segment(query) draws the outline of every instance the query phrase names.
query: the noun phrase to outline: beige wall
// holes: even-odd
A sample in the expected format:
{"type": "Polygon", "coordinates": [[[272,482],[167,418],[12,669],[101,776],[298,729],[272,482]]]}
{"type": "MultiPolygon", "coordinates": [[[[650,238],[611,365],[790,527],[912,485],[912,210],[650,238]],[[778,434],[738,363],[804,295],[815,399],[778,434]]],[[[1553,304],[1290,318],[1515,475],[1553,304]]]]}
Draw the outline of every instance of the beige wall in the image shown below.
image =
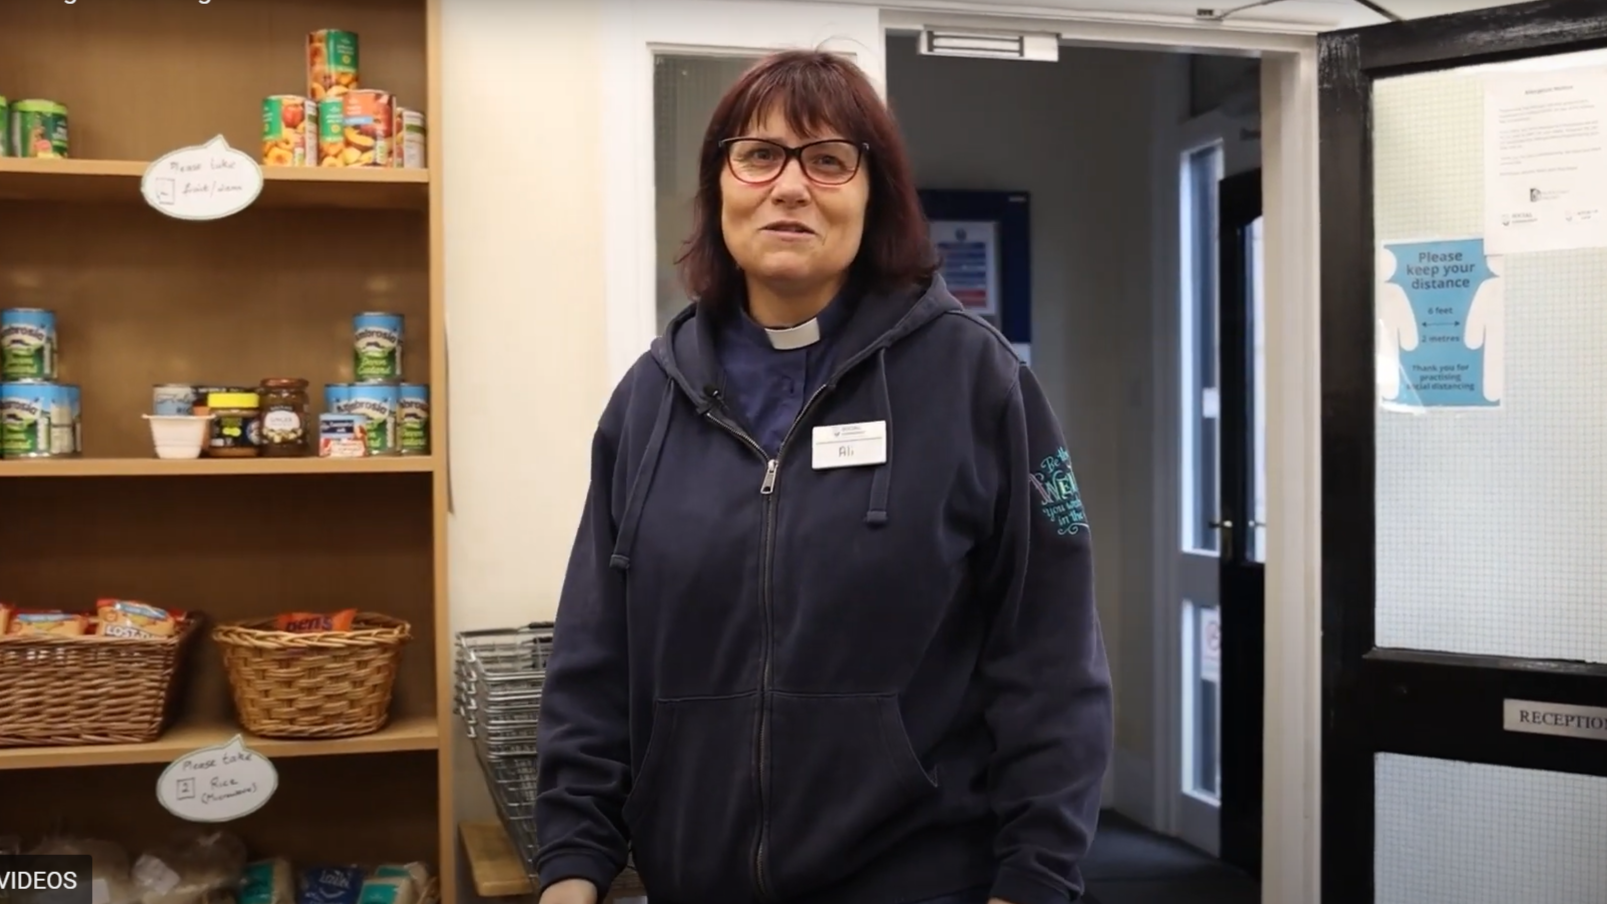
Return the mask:
{"type": "Polygon", "coordinates": [[[514,5],[497,0],[454,0],[443,5],[446,268],[451,391],[452,515],[450,525],[451,592],[455,629],[517,623],[551,615],[586,484],[590,435],[606,396],[602,245],[602,184],[595,152],[599,129],[599,16],[588,4],[564,1],[514,5]]]}
{"type": "MultiPolygon", "coordinates": [[[[599,131],[600,17],[594,4],[567,0],[515,4],[501,0],[451,0],[443,4],[443,111],[434,112],[444,138],[446,282],[451,405],[452,506],[449,546],[453,630],[510,625],[551,617],[587,482],[589,439],[608,392],[604,333],[602,184],[596,152],[599,131]]],[[[459,817],[479,817],[491,812],[472,752],[460,741],[457,746],[459,817]]]]}

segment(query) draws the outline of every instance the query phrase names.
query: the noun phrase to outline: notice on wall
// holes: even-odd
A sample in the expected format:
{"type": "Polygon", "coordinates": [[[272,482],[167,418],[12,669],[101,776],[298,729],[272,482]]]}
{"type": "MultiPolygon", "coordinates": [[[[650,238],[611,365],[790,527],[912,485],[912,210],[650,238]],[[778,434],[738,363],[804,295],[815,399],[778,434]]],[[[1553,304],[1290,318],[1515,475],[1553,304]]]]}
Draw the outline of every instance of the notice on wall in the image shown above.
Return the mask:
{"type": "Polygon", "coordinates": [[[1485,84],[1485,237],[1488,253],[1494,255],[1607,246],[1607,70],[1599,68],[1490,73],[1485,84]]]}
{"type": "Polygon", "coordinates": [[[978,314],[998,314],[1000,297],[998,234],[997,223],[990,221],[932,221],[929,225],[931,238],[942,258],[941,273],[949,291],[969,310],[978,314]]]}
{"type": "Polygon", "coordinates": [[[1198,610],[1199,638],[1199,670],[1201,680],[1212,683],[1220,682],[1221,657],[1220,608],[1203,608],[1198,610]]]}
{"type": "Polygon", "coordinates": [[[198,749],[175,759],[162,773],[157,782],[157,797],[162,806],[174,815],[191,822],[208,823],[228,822],[246,816],[264,806],[277,791],[277,770],[268,758],[246,747],[241,736],[237,735],[224,744],[198,749]]]}
{"type": "Polygon", "coordinates": [[[1481,238],[1449,239],[1384,243],[1378,253],[1377,318],[1377,382],[1382,407],[1391,410],[1417,412],[1432,408],[1499,408],[1504,387],[1504,284],[1497,270],[1501,259],[1487,257],[1481,238]]]}
{"type": "Polygon", "coordinates": [[[202,145],[181,148],[161,156],[148,166],[141,182],[142,195],[150,206],[166,215],[179,219],[200,221],[221,219],[243,211],[256,201],[263,187],[264,177],[260,166],[251,154],[232,148],[221,135],[202,145]]]}

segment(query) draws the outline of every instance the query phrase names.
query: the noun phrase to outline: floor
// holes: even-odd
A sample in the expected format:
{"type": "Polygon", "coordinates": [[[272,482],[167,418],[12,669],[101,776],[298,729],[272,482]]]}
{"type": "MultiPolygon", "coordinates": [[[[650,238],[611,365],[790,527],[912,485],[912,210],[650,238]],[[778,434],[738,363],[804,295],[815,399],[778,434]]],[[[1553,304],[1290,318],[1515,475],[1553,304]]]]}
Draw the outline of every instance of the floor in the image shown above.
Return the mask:
{"type": "Polygon", "coordinates": [[[1154,834],[1134,822],[1108,810],[1103,812],[1095,841],[1082,869],[1089,893],[1084,899],[1087,904],[1259,904],[1260,896],[1256,881],[1180,842],[1154,834]]]}

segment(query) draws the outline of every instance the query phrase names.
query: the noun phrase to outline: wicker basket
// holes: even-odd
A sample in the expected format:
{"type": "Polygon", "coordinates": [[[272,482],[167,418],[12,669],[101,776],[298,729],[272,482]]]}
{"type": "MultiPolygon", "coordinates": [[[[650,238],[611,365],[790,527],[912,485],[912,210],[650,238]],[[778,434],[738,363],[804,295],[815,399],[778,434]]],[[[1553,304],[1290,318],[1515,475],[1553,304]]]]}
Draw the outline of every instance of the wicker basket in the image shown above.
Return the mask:
{"type": "Polygon", "coordinates": [[[274,617],[218,625],[211,635],[221,649],[240,723],[248,730],[262,737],[309,739],[352,737],[372,733],[386,725],[401,652],[412,636],[409,623],[381,615],[361,612],[349,631],[294,633],[274,630],[274,617]]]}
{"type": "Polygon", "coordinates": [[[178,678],[192,640],[199,632],[202,618],[191,613],[174,637],[154,639],[103,637],[0,636],[0,747],[146,743],[158,739],[168,724],[179,684],[178,678]]]}

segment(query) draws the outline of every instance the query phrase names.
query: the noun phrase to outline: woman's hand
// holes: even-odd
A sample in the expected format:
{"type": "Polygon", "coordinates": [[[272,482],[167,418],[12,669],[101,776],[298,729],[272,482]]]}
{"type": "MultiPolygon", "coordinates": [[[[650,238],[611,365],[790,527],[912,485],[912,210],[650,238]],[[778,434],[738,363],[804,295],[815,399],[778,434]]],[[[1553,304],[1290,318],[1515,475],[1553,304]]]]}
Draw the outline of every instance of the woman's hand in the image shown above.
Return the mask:
{"type": "Polygon", "coordinates": [[[596,886],[590,881],[583,879],[566,879],[550,886],[542,891],[538,904],[598,904],[598,894],[596,886]]]}

